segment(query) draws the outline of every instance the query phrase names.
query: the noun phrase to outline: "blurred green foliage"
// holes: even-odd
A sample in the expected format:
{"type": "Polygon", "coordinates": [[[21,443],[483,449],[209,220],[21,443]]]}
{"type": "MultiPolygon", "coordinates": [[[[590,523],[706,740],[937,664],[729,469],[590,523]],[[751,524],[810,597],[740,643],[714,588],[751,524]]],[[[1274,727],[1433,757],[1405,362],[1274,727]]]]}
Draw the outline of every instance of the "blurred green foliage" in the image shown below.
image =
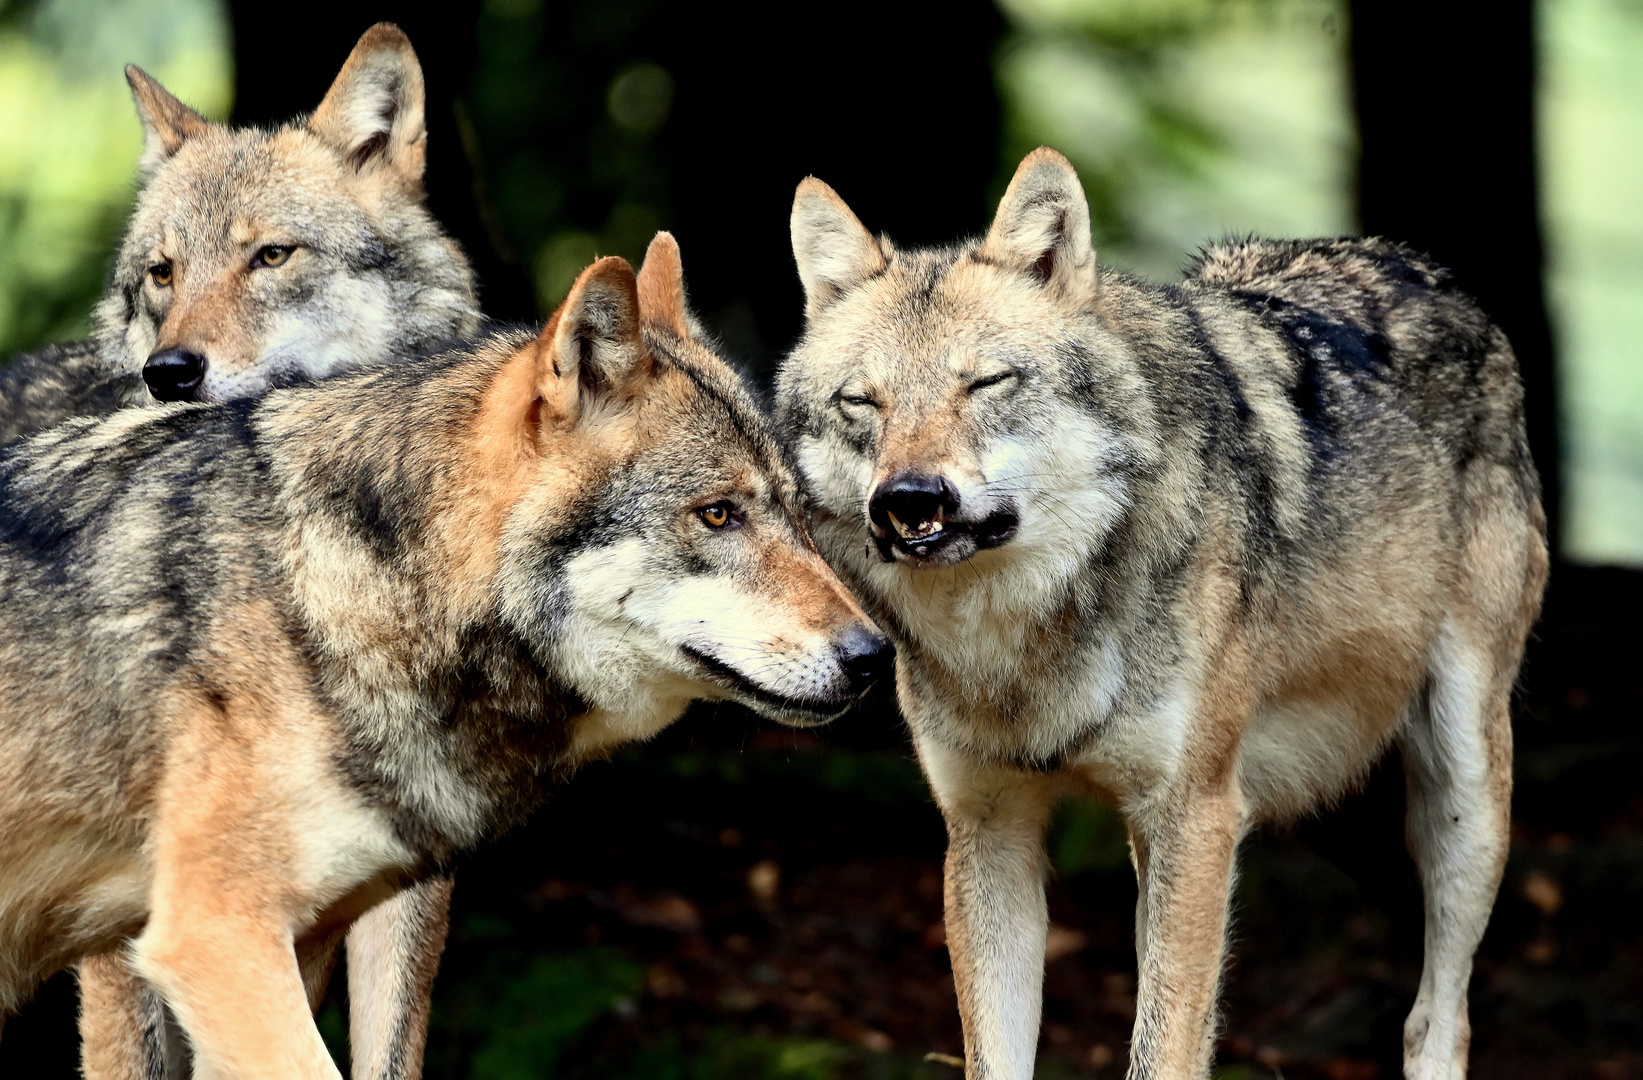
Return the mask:
{"type": "Polygon", "coordinates": [[[1560,0],[1538,5],[1542,71],[1540,90],[1543,202],[1548,243],[1548,290],[1564,400],[1563,455],[1566,489],[1564,548],[1583,561],[1643,564],[1643,304],[1643,6],[1632,0],[1560,0]]]}
{"type": "Polygon", "coordinates": [[[1346,9],[1341,0],[999,0],[1015,30],[998,57],[997,76],[1007,115],[1003,179],[1023,154],[1041,143],[1059,148],[1077,165],[1089,199],[1101,257],[1155,277],[1173,279],[1188,252],[1219,236],[1249,232],[1273,235],[1332,235],[1353,232],[1356,143],[1346,59],[1346,9]]]}
{"type": "Polygon", "coordinates": [[[0,281],[0,357],[45,340],[67,340],[83,335],[130,201],[142,134],[122,72],[124,63],[138,63],[208,117],[226,117],[232,98],[232,68],[226,12],[217,0],[16,0],[0,6],[0,281]]]}
{"type": "Polygon", "coordinates": [[[466,147],[481,184],[478,194],[496,247],[526,270],[536,285],[540,311],[549,312],[565,295],[578,272],[598,255],[622,255],[637,266],[651,237],[669,218],[668,169],[655,141],[673,106],[673,81],[667,70],[632,50],[632,39],[655,5],[649,0],[614,0],[547,7],[539,0],[489,0],[480,15],[476,44],[478,55],[473,83],[458,109],[466,147]]]}
{"type": "Polygon", "coordinates": [[[577,952],[524,958],[522,966],[514,968],[515,957],[492,955],[502,969],[466,987],[467,992],[446,1003],[449,1011],[431,1021],[436,1040],[442,1027],[460,1026],[469,1037],[477,1036],[478,1046],[470,1058],[468,1074],[473,1080],[532,1080],[550,1074],[557,1060],[593,1022],[639,991],[643,971],[636,963],[609,950],[589,949],[577,952]]]}
{"type": "Polygon", "coordinates": [[[641,1047],[625,1058],[606,1062],[589,1071],[589,1080],[776,1080],[833,1080],[843,1063],[854,1056],[850,1048],[829,1040],[786,1039],[717,1031],[695,1049],[682,1046],[677,1039],[667,1037],[641,1047]]]}
{"type": "Polygon", "coordinates": [[[1056,809],[1047,838],[1047,849],[1051,863],[1057,872],[1065,877],[1089,873],[1104,873],[1128,868],[1130,857],[1127,835],[1121,816],[1113,809],[1103,804],[1086,800],[1070,799],[1062,802],[1056,809]]]}

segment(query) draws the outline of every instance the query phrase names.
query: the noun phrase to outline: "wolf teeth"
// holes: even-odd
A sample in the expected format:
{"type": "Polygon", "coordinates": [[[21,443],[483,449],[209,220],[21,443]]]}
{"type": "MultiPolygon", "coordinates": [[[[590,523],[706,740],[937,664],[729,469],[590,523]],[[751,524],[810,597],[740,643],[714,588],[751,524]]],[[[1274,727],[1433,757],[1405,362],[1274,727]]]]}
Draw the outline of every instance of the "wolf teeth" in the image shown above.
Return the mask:
{"type": "Polygon", "coordinates": [[[912,527],[902,521],[892,512],[886,511],[889,520],[901,538],[905,540],[926,539],[940,533],[944,528],[944,515],[939,510],[937,517],[925,520],[912,527]]]}

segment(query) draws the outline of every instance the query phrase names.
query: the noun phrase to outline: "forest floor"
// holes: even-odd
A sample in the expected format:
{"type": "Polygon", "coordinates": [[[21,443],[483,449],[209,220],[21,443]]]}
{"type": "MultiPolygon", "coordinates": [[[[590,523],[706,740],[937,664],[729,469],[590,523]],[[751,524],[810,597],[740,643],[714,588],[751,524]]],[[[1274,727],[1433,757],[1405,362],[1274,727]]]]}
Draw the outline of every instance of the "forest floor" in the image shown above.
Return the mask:
{"type": "MultiPolygon", "coordinates": [[[[837,1079],[959,1080],[960,1033],[941,921],[942,826],[892,708],[882,701],[814,734],[777,729],[734,709],[699,710],[655,742],[583,771],[524,828],[459,867],[451,940],[438,978],[426,1073],[430,1078],[628,1080],[837,1079]]],[[[1517,785],[1512,856],[1472,983],[1473,1076],[1505,1080],[1643,1079],[1643,630],[1643,575],[1562,569],[1531,652],[1517,718],[1517,785]]],[[[1388,1080],[1400,1074],[1401,1025],[1418,985],[1421,942],[1420,896],[1402,840],[1402,778],[1394,753],[1360,793],[1317,819],[1253,837],[1244,848],[1217,1074],[1225,1080],[1388,1080]]],[[[1063,806],[1050,833],[1052,926],[1039,1076],[1122,1077],[1134,1005],[1133,884],[1121,827],[1110,810],[1084,804],[1063,806]]],[[[61,975],[4,1031],[0,1076],[73,1076],[73,980],[61,975]]],[[[329,1041],[344,1055],[345,979],[337,978],[320,1020],[329,1041]]]]}

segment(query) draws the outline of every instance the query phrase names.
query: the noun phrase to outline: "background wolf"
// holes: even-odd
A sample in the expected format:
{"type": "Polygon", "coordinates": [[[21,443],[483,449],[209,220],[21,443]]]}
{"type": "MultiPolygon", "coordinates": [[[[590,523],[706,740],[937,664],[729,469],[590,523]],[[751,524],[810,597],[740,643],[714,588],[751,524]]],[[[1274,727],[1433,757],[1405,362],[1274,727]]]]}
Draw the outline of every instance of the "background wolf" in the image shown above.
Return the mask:
{"type": "MultiPolygon", "coordinates": [[[[474,333],[479,324],[474,278],[465,257],[422,205],[426,142],[422,70],[403,32],[381,23],[363,34],[314,114],[271,130],[231,129],[208,123],[135,66],[126,69],[146,136],[138,197],[88,340],[19,356],[0,372],[0,441],[51,426],[72,415],[105,415],[123,406],[163,400],[221,400],[255,394],[275,385],[432,350],[443,342],[474,333]]],[[[362,1076],[404,1076],[418,1072],[429,985],[444,937],[449,882],[436,878],[370,912],[350,936],[354,1047],[362,1076]]],[[[182,1069],[185,1056],[158,1003],[124,972],[117,957],[88,959],[81,975],[83,1068],[92,1080],[114,1080],[182,1069]]]]}
{"type": "Polygon", "coordinates": [[[421,353],[479,326],[473,275],[463,254],[424,208],[422,183],[426,151],[422,73],[408,39],[389,23],[366,31],[314,115],[271,130],[231,129],[207,122],[135,66],[126,68],[145,134],[138,198],[119,248],[90,339],[19,356],[0,372],[0,441],[44,428],[72,415],[101,414],[140,400],[223,400],[399,355],[421,353]]]}
{"type": "Polygon", "coordinates": [[[1405,1032],[1406,1074],[1422,1080],[1463,1076],[1467,1053],[1466,984],[1506,857],[1511,749],[1508,698],[1548,568],[1538,484],[1524,440],[1522,388],[1506,338],[1425,259],[1385,241],[1235,242],[1208,249],[1182,284],[1160,289],[1096,267],[1084,192],[1061,155],[1040,149],[1021,163],[984,241],[907,253],[868,233],[833,192],[815,179],[800,185],[791,225],[807,306],[807,332],[779,374],[779,406],[813,496],[817,541],[898,643],[898,695],[948,827],[946,920],[972,1078],[1032,1075],[1046,933],[1042,838],[1051,803],[1066,792],[1100,793],[1123,810],[1140,887],[1136,942],[1140,968],[1131,1076],[1197,1078],[1209,1068],[1236,845],[1252,825],[1301,815],[1348,790],[1392,741],[1401,746],[1409,783],[1408,837],[1427,898],[1426,968],[1405,1032]]]}
{"type": "MultiPolygon", "coordinates": [[[[641,332],[638,287],[625,261],[609,257],[588,269],[539,336],[515,330],[436,356],[228,405],[130,411],[104,422],[74,421],[10,448],[0,462],[0,577],[15,630],[0,647],[0,1008],[10,1011],[39,979],[79,956],[132,944],[133,964],[166,995],[210,1076],[337,1076],[311,1017],[299,956],[333,939],[365,908],[526,814],[553,779],[620,742],[654,734],[696,698],[735,699],[788,723],[810,723],[842,710],[889,665],[891,650],[806,538],[795,480],[736,374],[690,338],[681,296],[641,332]]],[[[667,294],[678,264],[664,253],[646,291],[667,294]]]]}

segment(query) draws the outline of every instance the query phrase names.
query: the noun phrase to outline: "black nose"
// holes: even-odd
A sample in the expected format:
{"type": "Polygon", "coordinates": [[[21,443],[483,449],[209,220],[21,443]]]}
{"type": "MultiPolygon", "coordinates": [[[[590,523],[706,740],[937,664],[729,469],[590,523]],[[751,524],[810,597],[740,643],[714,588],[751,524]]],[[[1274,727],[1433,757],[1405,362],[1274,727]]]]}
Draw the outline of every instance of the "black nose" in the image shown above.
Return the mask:
{"type": "Polygon", "coordinates": [[[163,402],[191,401],[198,400],[207,364],[206,357],[184,348],[170,348],[152,353],[145,361],[142,372],[144,380],[155,398],[163,402]]]}
{"type": "Polygon", "coordinates": [[[892,672],[895,651],[893,645],[884,635],[857,625],[847,630],[835,646],[836,656],[854,689],[862,689],[892,672]]]}
{"type": "Polygon", "coordinates": [[[927,523],[937,522],[955,514],[959,505],[959,492],[946,478],[917,472],[905,472],[892,477],[875,490],[869,501],[869,517],[882,532],[892,535],[917,535],[927,523]]]}

